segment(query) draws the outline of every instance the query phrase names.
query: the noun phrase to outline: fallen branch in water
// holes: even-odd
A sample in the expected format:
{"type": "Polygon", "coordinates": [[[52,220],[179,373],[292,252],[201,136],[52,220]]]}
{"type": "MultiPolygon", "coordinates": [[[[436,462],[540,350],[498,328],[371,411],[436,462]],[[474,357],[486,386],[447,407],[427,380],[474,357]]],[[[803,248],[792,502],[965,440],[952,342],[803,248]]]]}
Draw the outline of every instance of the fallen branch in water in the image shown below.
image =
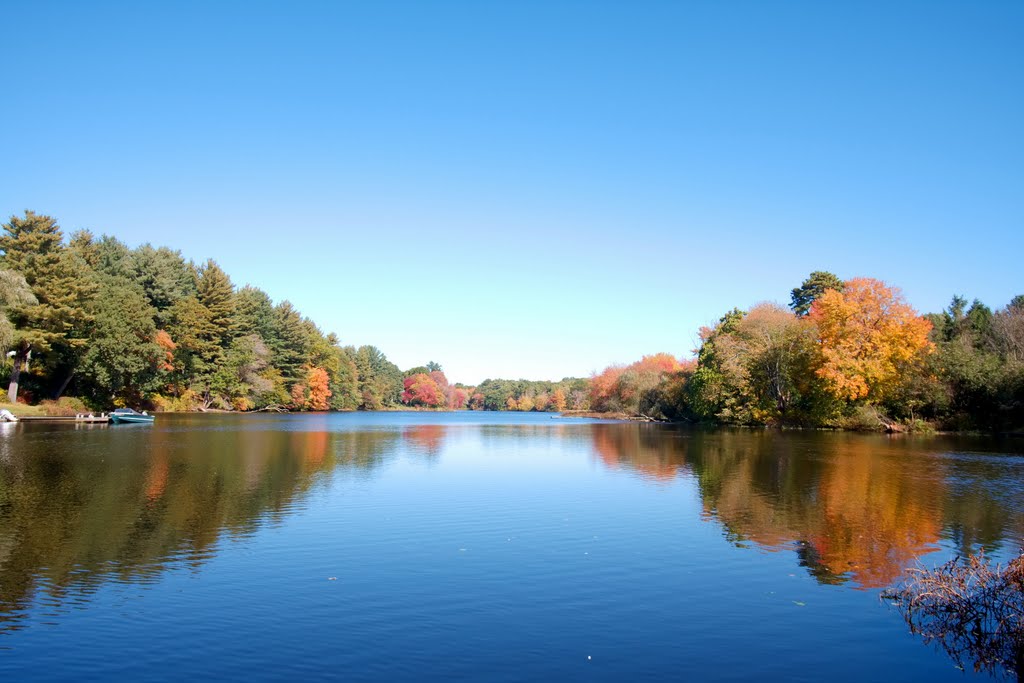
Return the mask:
{"type": "Polygon", "coordinates": [[[251,412],[267,412],[286,413],[290,412],[287,408],[282,405],[274,404],[256,410],[251,412]]]}
{"type": "Polygon", "coordinates": [[[958,557],[933,570],[919,568],[910,570],[904,584],[883,593],[882,597],[893,602],[902,614],[912,632],[922,636],[926,642],[937,642],[962,669],[965,658],[972,661],[974,670],[1017,675],[1019,680],[1024,680],[1024,554],[1009,562],[1005,568],[988,563],[983,552],[966,560],[958,557]]]}

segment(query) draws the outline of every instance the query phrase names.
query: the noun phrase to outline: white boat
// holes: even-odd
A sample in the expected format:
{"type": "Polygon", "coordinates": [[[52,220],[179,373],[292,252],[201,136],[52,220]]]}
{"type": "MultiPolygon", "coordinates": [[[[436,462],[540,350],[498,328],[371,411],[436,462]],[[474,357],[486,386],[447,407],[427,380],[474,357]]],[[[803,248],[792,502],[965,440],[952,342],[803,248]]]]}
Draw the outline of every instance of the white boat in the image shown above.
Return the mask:
{"type": "Polygon", "coordinates": [[[110,412],[110,418],[112,422],[116,424],[121,423],[153,423],[156,416],[148,414],[144,411],[141,413],[129,408],[120,408],[110,412]]]}

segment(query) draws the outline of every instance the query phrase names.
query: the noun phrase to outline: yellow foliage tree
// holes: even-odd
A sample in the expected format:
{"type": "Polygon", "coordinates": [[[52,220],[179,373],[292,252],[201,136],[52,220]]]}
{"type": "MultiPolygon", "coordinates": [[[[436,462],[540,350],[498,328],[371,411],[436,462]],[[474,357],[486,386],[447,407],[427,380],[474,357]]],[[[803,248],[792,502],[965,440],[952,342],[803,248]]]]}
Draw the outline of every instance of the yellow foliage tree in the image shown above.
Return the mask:
{"type": "Polygon", "coordinates": [[[816,372],[833,394],[840,399],[879,401],[898,386],[901,375],[923,359],[933,349],[928,337],[932,325],[906,303],[899,291],[878,280],[867,278],[855,278],[846,282],[842,291],[826,290],[812,305],[810,317],[817,327],[820,364],[816,372]]]}
{"type": "Polygon", "coordinates": [[[567,404],[566,393],[560,388],[558,388],[553,392],[551,400],[555,411],[560,412],[564,412],[567,404]]]}

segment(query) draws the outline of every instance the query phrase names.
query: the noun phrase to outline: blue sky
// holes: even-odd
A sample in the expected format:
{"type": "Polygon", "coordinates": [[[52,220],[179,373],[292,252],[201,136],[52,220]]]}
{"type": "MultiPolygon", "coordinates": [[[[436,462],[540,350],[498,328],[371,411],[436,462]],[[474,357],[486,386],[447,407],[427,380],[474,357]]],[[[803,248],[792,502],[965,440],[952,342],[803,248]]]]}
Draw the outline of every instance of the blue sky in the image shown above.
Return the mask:
{"type": "Polygon", "coordinates": [[[780,300],[812,270],[876,277],[898,286],[920,311],[939,310],[957,292],[999,307],[1024,290],[1024,47],[1024,2],[480,2],[1,3],[3,33],[0,210],[5,217],[28,208],[55,216],[67,232],[83,227],[127,242],[170,245],[196,261],[213,256],[239,285],[251,283],[293,304],[346,343],[376,345],[402,367],[438,360],[454,380],[475,383],[489,376],[541,379],[580,375],[660,350],[686,356],[695,346],[697,329],[733,307],[780,300]]]}

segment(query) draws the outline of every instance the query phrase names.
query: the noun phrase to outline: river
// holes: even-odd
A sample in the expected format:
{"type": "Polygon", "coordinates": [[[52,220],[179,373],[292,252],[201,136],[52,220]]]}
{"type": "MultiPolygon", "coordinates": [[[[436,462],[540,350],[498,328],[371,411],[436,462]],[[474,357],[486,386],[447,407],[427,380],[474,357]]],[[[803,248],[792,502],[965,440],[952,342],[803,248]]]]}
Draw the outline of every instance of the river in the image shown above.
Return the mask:
{"type": "Polygon", "coordinates": [[[558,679],[892,681],[985,679],[956,669],[946,654],[909,633],[900,615],[878,597],[908,566],[931,565],[983,548],[996,559],[1010,558],[1024,543],[1024,440],[938,436],[923,437],[761,430],[704,430],[653,424],[612,423],[513,413],[356,413],[285,415],[160,415],[152,426],[0,425],[0,678],[7,680],[173,679],[516,680],[558,679]]]}

